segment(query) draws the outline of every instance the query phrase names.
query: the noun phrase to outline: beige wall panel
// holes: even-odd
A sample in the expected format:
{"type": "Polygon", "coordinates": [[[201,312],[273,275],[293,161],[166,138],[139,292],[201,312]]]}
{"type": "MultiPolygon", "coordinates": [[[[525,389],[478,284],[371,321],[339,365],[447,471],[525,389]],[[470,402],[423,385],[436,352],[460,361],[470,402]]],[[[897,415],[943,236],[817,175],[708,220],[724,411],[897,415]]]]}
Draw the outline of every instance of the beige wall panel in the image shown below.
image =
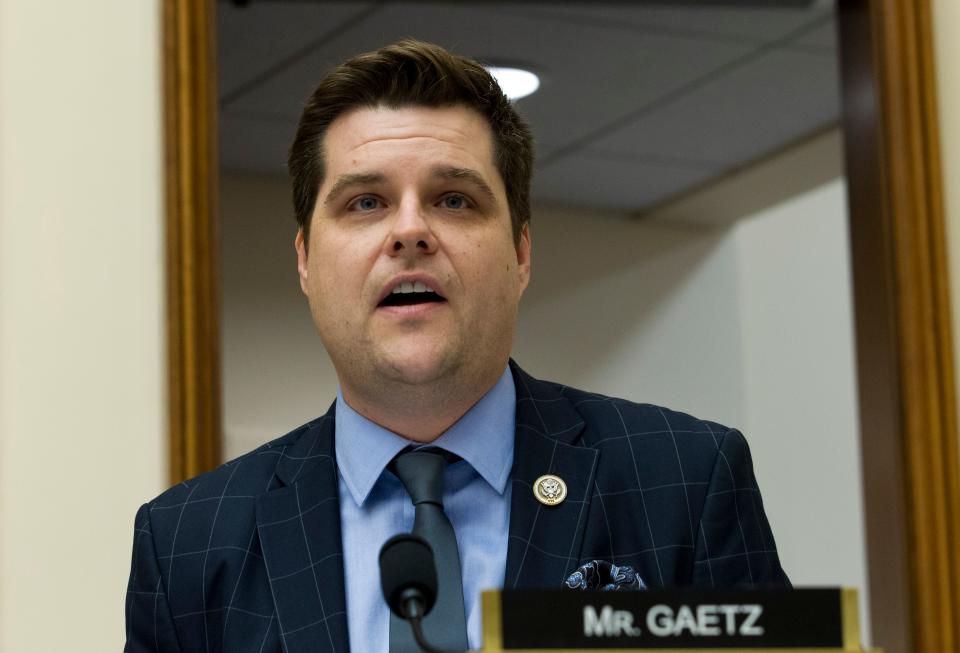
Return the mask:
{"type": "Polygon", "coordinates": [[[0,0],[0,317],[0,650],[21,653],[120,651],[124,638],[123,613],[136,507],[161,489],[165,472],[162,238],[162,178],[159,5],[154,1],[107,1],[40,3],[30,0],[0,0]]]}

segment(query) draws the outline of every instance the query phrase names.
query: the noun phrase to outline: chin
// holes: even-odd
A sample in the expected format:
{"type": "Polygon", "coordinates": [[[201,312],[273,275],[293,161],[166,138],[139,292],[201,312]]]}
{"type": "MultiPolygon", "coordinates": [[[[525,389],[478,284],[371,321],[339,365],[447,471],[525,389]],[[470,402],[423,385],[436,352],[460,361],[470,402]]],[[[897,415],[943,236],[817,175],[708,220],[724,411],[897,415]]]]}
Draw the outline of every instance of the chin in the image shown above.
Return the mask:
{"type": "Polygon", "coordinates": [[[390,356],[386,362],[389,374],[399,381],[413,385],[427,384],[448,377],[458,367],[450,357],[440,352],[432,351],[409,351],[399,355],[390,356]]]}

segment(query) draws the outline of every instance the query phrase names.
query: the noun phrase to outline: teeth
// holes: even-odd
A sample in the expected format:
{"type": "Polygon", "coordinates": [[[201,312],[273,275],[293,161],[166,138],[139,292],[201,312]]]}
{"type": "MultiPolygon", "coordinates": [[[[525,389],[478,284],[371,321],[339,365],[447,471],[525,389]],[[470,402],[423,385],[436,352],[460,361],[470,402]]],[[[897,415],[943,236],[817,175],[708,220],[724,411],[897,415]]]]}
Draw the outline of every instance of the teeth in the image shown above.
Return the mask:
{"type": "Polygon", "coordinates": [[[392,290],[392,294],[410,293],[435,292],[435,290],[419,281],[414,282],[403,282],[399,284],[392,290]]]}

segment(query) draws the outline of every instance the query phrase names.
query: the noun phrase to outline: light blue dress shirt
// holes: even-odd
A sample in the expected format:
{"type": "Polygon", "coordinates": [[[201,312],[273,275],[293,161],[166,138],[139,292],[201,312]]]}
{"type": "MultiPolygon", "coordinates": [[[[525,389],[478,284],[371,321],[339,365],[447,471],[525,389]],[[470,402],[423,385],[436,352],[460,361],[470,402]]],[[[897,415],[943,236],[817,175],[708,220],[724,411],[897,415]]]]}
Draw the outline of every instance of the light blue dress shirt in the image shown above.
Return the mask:
{"type": "MultiPolygon", "coordinates": [[[[335,417],[335,449],[339,475],[339,490],[348,628],[351,650],[357,653],[388,652],[389,640],[389,610],[381,595],[378,558],[381,545],[391,536],[413,530],[414,506],[400,482],[385,466],[402,450],[413,443],[368,420],[349,407],[338,390],[335,417]]],[[[495,386],[460,419],[430,445],[448,450],[464,459],[448,466],[445,473],[444,509],[455,530],[460,554],[469,645],[474,649],[482,648],[480,591],[502,587],[505,571],[509,525],[510,488],[508,481],[513,461],[516,395],[512,376],[508,367],[495,386]]]]}

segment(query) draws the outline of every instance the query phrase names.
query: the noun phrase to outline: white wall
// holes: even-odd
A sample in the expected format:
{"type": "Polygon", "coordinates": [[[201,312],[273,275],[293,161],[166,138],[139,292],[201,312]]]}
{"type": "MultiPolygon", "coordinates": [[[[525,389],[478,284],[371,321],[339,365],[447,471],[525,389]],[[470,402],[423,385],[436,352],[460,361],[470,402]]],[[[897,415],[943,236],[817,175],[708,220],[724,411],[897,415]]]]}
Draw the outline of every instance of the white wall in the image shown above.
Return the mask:
{"type": "Polygon", "coordinates": [[[224,174],[221,179],[220,206],[222,239],[224,448],[225,458],[235,457],[325,412],[335,397],[337,384],[334,370],[322,347],[298,284],[293,243],[296,230],[288,182],[282,179],[224,174]]]}
{"type": "Polygon", "coordinates": [[[863,522],[851,284],[849,276],[845,183],[838,179],[744,219],[737,227],[746,410],[745,432],[751,434],[766,505],[775,523],[780,553],[786,568],[802,571],[796,580],[815,585],[839,584],[861,588],[864,606],[867,588],[865,535],[863,522]]]}
{"type": "Polygon", "coordinates": [[[124,601],[133,539],[133,518],[138,504],[159,491],[164,481],[164,388],[159,4],[155,1],[95,0],[51,4],[29,0],[0,0],[0,325],[0,650],[12,653],[97,652],[122,649],[124,601]]]}
{"type": "Polygon", "coordinates": [[[796,584],[860,587],[862,629],[865,642],[869,643],[868,585],[859,444],[859,430],[845,182],[842,177],[842,145],[840,132],[833,129],[647,215],[651,221],[718,227],[731,225],[730,239],[735,243],[737,308],[742,376],[737,380],[743,399],[743,421],[734,423],[745,431],[751,444],[757,474],[784,566],[796,584]]]}
{"type": "Polygon", "coordinates": [[[742,358],[740,349],[735,242],[725,230],[671,225],[653,225],[624,216],[553,207],[537,207],[533,213],[533,277],[521,306],[514,358],[532,374],[601,393],[665,405],[732,425],[743,423],[742,358]]]}
{"type": "MultiPolygon", "coordinates": [[[[866,586],[845,193],[839,135],[835,130],[639,219],[578,209],[538,206],[533,217],[533,279],[521,306],[515,357],[533,375],[635,400],[659,403],[743,429],[752,445],[759,481],[786,569],[796,584],[840,584],[860,587],[865,605],[866,586]]],[[[315,333],[296,281],[292,243],[294,231],[287,180],[226,175],[223,180],[225,423],[228,455],[236,455],[324,411],[335,394],[336,380],[315,333]]]]}

